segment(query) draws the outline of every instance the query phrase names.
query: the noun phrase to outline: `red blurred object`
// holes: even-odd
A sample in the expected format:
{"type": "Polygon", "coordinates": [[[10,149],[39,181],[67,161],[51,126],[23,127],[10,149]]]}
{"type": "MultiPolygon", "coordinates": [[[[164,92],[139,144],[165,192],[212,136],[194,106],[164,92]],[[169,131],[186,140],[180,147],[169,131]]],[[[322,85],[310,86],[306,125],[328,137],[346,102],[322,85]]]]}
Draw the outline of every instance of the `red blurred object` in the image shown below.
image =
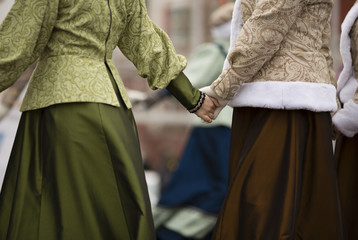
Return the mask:
{"type": "Polygon", "coordinates": [[[217,0],[218,4],[221,5],[225,4],[229,1],[225,0],[217,0]]]}

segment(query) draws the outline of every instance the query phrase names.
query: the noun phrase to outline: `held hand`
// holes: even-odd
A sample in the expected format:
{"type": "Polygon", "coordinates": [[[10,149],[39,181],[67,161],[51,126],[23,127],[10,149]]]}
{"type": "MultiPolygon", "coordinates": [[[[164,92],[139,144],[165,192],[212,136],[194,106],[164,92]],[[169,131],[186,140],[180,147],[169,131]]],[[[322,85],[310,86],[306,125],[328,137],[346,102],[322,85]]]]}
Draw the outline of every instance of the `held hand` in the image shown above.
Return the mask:
{"type": "Polygon", "coordinates": [[[207,86],[200,89],[200,91],[201,91],[206,94],[206,95],[211,97],[211,99],[215,99],[215,100],[218,105],[214,112],[214,116],[213,119],[214,121],[224,107],[228,104],[229,100],[226,100],[221,98],[209,87],[211,86],[207,86]]]}
{"type": "Polygon", "coordinates": [[[210,123],[213,121],[214,117],[214,113],[216,108],[220,106],[216,99],[212,98],[207,95],[206,95],[205,99],[201,107],[200,108],[195,114],[199,117],[205,122],[210,123]]]}

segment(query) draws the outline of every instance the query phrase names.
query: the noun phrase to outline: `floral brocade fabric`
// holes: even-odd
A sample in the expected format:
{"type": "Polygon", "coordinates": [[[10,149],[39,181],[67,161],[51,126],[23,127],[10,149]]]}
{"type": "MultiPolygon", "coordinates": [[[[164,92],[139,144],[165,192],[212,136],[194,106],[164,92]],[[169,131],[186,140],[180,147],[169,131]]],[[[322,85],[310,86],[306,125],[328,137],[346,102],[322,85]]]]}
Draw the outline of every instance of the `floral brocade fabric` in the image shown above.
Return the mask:
{"type": "Polygon", "coordinates": [[[281,82],[299,82],[336,84],[335,74],[333,70],[333,62],[329,48],[330,34],[330,22],[333,0],[241,0],[241,11],[243,26],[235,45],[229,54],[228,59],[230,65],[211,86],[221,98],[231,100],[244,83],[276,81],[281,82]]]}
{"type": "MultiPolygon", "coordinates": [[[[350,33],[350,36],[352,40],[352,49],[351,47],[352,54],[352,58],[354,71],[354,75],[357,76],[358,76],[358,21],[356,20],[354,24],[350,33]]],[[[353,99],[355,103],[357,103],[358,105],[358,88],[357,88],[353,99]]],[[[358,2],[358,1],[355,3],[356,5],[358,2]]],[[[356,76],[356,79],[358,82],[357,78],[356,76]]]]}
{"type": "Polygon", "coordinates": [[[72,102],[96,102],[119,106],[119,103],[108,75],[107,68],[111,71],[126,105],[129,109],[131,105],[119,75],[111,59],[113,50],[118,46],[122,53],[136,66],[139,75],[147,79],[150,88],[164,88],[185,68],[186,62],[184,57],[176,54],[174,48],[167,35],[149,19],[144,0],[30,0],[17,0],[0,27],[0,92],[12,85],[29,65],[38,59],[38,65],[32,76],[21,109],[23,111],[46,107],[54,104],[72,102]]]}

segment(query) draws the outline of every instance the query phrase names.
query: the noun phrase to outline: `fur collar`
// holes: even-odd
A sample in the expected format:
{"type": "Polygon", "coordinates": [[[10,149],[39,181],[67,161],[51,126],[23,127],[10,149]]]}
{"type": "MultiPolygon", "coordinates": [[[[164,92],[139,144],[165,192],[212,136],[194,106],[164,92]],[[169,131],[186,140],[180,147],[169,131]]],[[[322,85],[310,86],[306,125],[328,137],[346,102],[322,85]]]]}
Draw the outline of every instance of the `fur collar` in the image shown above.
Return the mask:
{"type": "Polygon", "coordinates": [[[353,75],[354,73],[352,63],[352,57],[351,52],[352,42],[350,37],[349,34],[351,30],[354,23],[358,16],[358,4],[355,4],[348,13],[343,22],[341,28],[340,50],[342,58],[343,64],[343,69],[338,79],[338,91],[339,93],[353,75]]]}
{"type": "MultiPolygon", "coordinates": [[[[230,45],[230,47],[228,53],[230,53],[235,44],[243,25],[242,21],[241,10],[241,0],[236,0],[235,3],[234,7],[232,20],[231,25],[230,45]]],[[[230,66],[228,61],[226,57],[226,59],[224,63],[223,70],[224,70],[230,66]]]]}

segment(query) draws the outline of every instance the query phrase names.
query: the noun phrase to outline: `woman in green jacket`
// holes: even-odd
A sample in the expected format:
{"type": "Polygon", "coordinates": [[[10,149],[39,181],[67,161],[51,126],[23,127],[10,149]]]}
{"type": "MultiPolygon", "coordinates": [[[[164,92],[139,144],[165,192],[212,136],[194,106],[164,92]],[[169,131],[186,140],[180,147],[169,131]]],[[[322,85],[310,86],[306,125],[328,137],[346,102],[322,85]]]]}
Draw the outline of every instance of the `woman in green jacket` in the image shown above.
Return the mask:
{"type": "Polygon", "coordinates": [[[210,99],[193,87],[182,72],[186,64],[185,58],[176,54],[172,44],[165,33],[151,22],[148,16],[144,0],[109,0],[105,1],[85,0],[17,0],[0,27],[0,92],[11,86],[31,63],[38,60],[38,65],[33,74],[21,108],[23,112],[10,158],[0,197],[0,239],[47,239],[97,239],[155,239],[152,218],[143,171],[138,139],[130,103],[122,82],[111,60],[113,50],[117,45],[129,60],[133,62],[141,76],[147,78],[150,88],[167,88],[189,110],[195,113],[205,121],[211,122],[215,105],[210,99]]]}

